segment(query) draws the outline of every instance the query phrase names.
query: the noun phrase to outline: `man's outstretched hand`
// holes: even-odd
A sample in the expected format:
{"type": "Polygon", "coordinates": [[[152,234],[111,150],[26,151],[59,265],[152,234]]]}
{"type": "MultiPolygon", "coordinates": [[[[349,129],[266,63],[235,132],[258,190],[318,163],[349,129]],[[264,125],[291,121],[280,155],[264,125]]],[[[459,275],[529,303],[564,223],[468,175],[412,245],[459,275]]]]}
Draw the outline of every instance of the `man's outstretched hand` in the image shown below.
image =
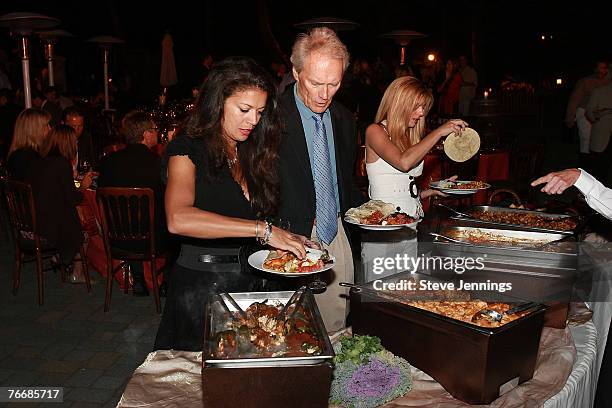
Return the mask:
{"type": "Polygon", "coordinates": [[[561,194],[569,187],[573,186],[575,184],[581,173],[579,169],[573,168],[556,172],[552,172],[544,176],[537,179],[531,183],[531,186],[537,186],[546,183],[541,191],[548,194],[561,194]]]}

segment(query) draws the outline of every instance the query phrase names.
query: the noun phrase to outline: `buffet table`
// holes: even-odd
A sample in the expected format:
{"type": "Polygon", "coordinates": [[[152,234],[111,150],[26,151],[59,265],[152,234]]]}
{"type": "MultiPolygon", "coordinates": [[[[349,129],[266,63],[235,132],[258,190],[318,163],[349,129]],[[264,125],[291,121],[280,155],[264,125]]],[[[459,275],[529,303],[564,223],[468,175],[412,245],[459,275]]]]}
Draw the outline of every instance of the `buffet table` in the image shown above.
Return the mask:
{"type": "MultiPolygon", "coordinates": [[[[596,380],[594,373],[594,362],[596,358],[596,341],[597,333],[592,321],[582,325],[569,327],[564,330],[545,328],[542,335],[538,360],[533,379],[524,383],[503,395],[489,406],[496,407],[522,407],[543,405],[552,408],[579,407],[587,407],[594,396],[594,387],[596,380]]],[[[202,407],[202,379],[201,374],[202,352],[169,351],[153,351],[135,372],[129,382],[119,402],[118,407],[202,407]]],[[[454,399],[436,382],[424,373],[413,367],[414,388],[407,395],[394,401],[389,405],[407,407],[464,407],[469,405],[454,399]]]]}
{"type": "MultiPolygon", "coordinates": [[[[603,259],[581,246],[581,259],[593,265],[579,266],[583,272],[590,267],[596,272],[589,287],[588,300],[589,310],[580,303],[572,304],[569,326],[562,328],[543,327],[533,378],[505,392],[489,406],[496,407],[529,407],[542,406],[550,408],[581,407],[591,407],[594,399],[600,365],[610,324],[612,291],[607,275],[612,261],[612,249],[598,247],[595,251],[611,258],[603,259]]],[[[118,407],[201,407],[203,398],[202,381],[202,353],[169,350],[152,352],[132,376],[119,402],[118,407]]],[[[374,270],[374,259],[378,257],[393,257],[398,254],[418,255],[417,248],[419,243],[427,244],[426,231],[436,223],[427,219],[418,226],[418,234],[409,229],[398,231],[367,231],[361,234],[360,276],[356,276],[356,281],[366,281],[384,276],[374,270]]],[[[423,372],[412,366],[413,389],[406,395],[387,405],[397,407],[435,407],[440,408],[463,407],[471,405],[453,398],[438,382],[423,372]]],[[[244,406],[257,406],[257,401],[245,401],[244,406]]],[[[423,352],[435,353],[435,349],[429,349],[424,345],[423,352]]],[[[337,341],[339,334],[330,337],[332,342],[337,341]]],[[[358,330],[357,321],[353,319],[354,326],[358,330]]],[[[400,272],[389,269],[388,273],[400,272]]]]}

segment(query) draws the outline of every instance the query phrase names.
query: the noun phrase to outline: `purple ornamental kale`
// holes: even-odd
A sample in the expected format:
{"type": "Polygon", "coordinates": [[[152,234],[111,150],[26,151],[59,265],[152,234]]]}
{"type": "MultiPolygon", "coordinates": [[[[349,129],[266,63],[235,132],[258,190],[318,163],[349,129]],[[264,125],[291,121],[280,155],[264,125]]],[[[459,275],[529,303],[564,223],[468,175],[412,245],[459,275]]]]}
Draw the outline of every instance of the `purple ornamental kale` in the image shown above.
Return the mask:
{"type": "Polygon", "coordinates": [[[393,391],[400,380],[401,375],[399,367],[391,367],[375,358],[367,364],[360,366],[355,370],[347,385],[348,394],[355,397],[380,398],[393,391]]]}

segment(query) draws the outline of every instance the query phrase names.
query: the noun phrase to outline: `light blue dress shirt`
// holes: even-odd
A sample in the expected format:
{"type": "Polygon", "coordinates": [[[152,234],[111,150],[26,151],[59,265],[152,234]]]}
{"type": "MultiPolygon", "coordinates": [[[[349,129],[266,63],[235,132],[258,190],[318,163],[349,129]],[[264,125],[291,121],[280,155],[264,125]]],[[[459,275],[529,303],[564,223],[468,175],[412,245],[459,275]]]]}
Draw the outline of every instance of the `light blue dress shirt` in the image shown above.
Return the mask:
{"type": "MultiPolygon", "coordinates": [[[[293,87],[297,107],[300,114],[307,146],[313,179],[315,179],[313,157],[313,142],[315,130],[315,120],[311,117],[318,114],[313,112],[306,106],[297,93],[297,83],[293,87]]],[[[333,134],[333,128],[329,108],[323,114],[323,122],[325,127],[331,164],[332,177],[338,212],[340,211],[340,207],[336,161],[335,152],[335,144],[333,134]]]]}

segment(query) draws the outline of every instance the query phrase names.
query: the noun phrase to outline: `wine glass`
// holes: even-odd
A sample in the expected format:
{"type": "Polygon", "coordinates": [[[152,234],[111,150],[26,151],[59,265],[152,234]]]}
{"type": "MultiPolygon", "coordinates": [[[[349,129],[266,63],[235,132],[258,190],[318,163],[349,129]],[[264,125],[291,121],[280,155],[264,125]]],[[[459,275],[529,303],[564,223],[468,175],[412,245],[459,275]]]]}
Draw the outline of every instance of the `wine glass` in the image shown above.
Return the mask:
{"type": "Polygon", "coordinates": [[[80,164],[80,173],[86,173],[90,170],[91,166],[90,162],[87,160],[83,160],[80,164]]]}

